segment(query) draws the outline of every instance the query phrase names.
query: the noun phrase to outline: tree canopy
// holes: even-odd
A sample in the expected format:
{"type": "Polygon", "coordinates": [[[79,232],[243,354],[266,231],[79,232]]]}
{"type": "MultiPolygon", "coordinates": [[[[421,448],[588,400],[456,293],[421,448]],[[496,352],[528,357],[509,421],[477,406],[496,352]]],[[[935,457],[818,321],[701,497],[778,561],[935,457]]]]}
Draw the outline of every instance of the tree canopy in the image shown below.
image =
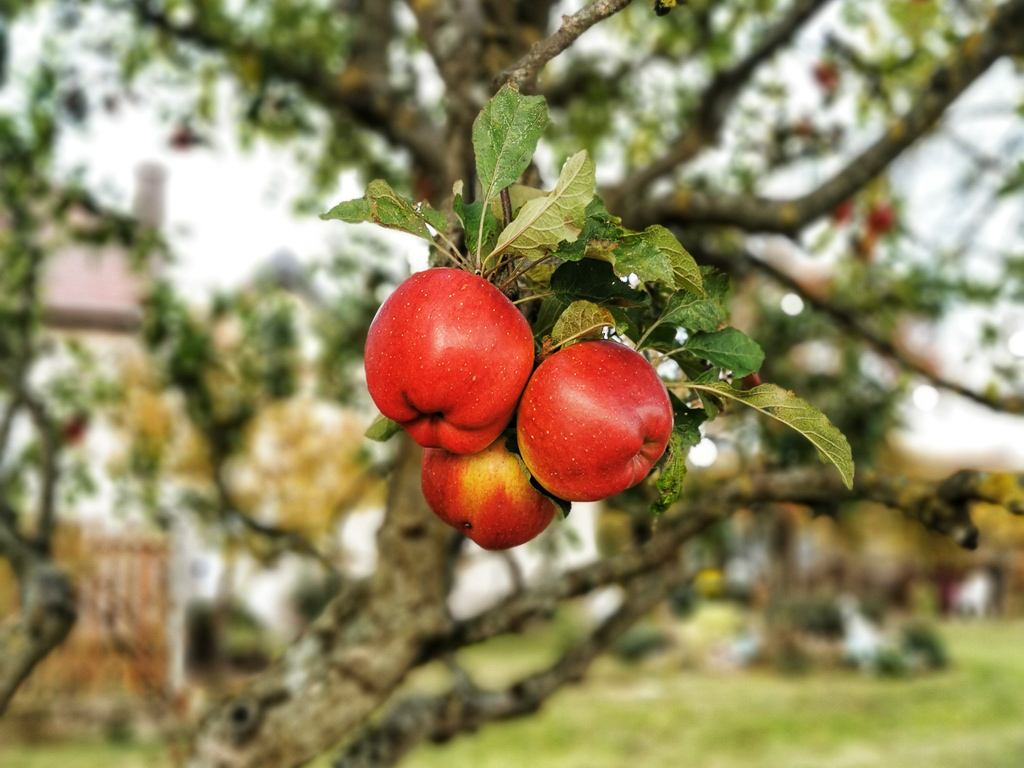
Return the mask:
{"type": "Polygon", "coordinates": [[[341,744],[336,766],[389,766],[421,740],[444,740],[488,722],[530,714],[559,687],[582,677],[595,657],[686,577],[678,561],[683,545],[744,506],[787,501],[828,513],[849,500],[882,504],[970,547],[979,541],[970,506],[981,501],[1024,513],[1016,478],[972,470],[935,482],[885,472],[886,435],[900,423],[900,403],[914,383],[924,382],[998,413],[1021,414],[1020,364],[1002,354],[1010,331],[989,321],[967,329],[980,375],[956,376],[963,361],[935,359],[915,345],[913,331],[966,323],[965,306],[993,314],[1022,297],[1024,89],[1024,0],[699,0],[655,4],[617,0],[562,4],[547,0],[368,0],[221,2],[214,0],[25,1],[0,3],[0,551],[19,579],[23,613],[0,631],[0,712],[38,661],[63,640],[75,620],[71,584],[49,558],[60,505],[74,503],[79,456],[66,426],[76,414],[134,400],[162,411],[162,432],[121,420],[133,447],[124,486],[159,521],[171,505],[201,517],[267,559],[292,550],[333,568],[322,525],[299,520],[304,504],[331,522],[376,478],[387,477],[386,511],[374,575],[350,582],[281,658],[194,727],[188,766],[295,766],[341,744]],[[46,260],[65,243],[118,244],[140,265],[169,257],[160,234],[105,203],[78,178],[55,170],[52,156],[63,135],[110,104],[140,92],[167,112],[171,141],[187,149],[227,113],[243,146],[269,141],[289,147],[309,178],[301,215],[384,224],[430,241],[433,264],[506,271],[503,286],[522,294],[539,343],[560,345],[608,328],[677,367],[689,398],[675,400],[676,427],[668,459],[648,484],[623,494],[618,504],[645,512],[642,537],[619,553],[519,590],[479,616],[455,621],[445,607],[459,544],[429,512],[420,491],[420,449],[403,436],[375,454],[334,450],[315,429],[320,408],[359,399],[362,347],[385,286],[399,283],[406,268],[354,247],[321,270],[325,290],[267,280],[194,307],[163,281],[148,294],[141,331],[149,356],[135,379],[112,384],[74,343],[56,371],[39,283],[46,260]],[[448,692],[398,699],[393,693],[413,668],[550,616],[558,605],[613,583],[625,589],[623,605],[551,666],[501,691],[480,689],[455,665],[448,692]],[[310,461],[363,468],[352,486],[326,484],[296,501],[274,487],[237,481],[258,431],[301,443],[310,461]],[[732,437],[742,468],[735,478],[686,478],[685,449],[701,439],[700,422],[723,411],[715,428],[732,437]],[[341,203],[333,198],[341,171],[357,170],[366,196],[341,203]],[[956,159],[923,175],[921,158],[938,146],[956,159]],[[269,525],[260,505],[289,508],[269,525]],[[43,41],[13,56],[28,31],[43,41]],[[21,422],[32,438],[13,439],[21,422]]]}

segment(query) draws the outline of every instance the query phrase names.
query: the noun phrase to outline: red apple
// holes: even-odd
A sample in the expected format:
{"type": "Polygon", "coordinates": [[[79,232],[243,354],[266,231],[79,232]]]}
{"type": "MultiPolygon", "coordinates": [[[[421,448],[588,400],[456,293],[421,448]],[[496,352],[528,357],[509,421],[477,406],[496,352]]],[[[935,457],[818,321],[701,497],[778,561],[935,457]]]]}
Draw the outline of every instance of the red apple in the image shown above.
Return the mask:
{"type": "Polygon", "coordinates": [[[533,539],[547,527],[557,511],[554,502],[531,485],[529,475],[521,459],[506,449],[504,437],[500,437],[480,453],[469,455],[457,455],[441,449],[426,449],[423,454],[421,477],[422,490],[429,506],[444,522],[463,533],[484,549],[495,550],[513,547],[533,539]]]}
{"type": "Polygon", "coordinates": [[[837,89],[839,82],[839,71],[834,63],[830,61],[824,60],[816,63],[813,68],[812,73],[814,78],[822,89],[829,94],[833,93],[837,89]]]}
{"type": "Polygon", "coordinates": [[[749,390],[761,385],[763,383],[758,372],[749,374],[741,379],[741,383],[744,390],[749,390]]]}
{"type": "Polygon", "coordinates": [[[82,442],[86,432],[89,422],[89,415],[84,412],[77,412],[66,421],[62,427],[62,435],[66,443],[70,445],[76,445],[82,442]]]}
{"type": "Polygon", "coordinates": [[[402,425],[420,446],[442,448],[457,454],[475,453],[487,447],[507,426],[533,369],[534,347],[531,329],[522,314],[497,288],[480,277],[458,269],[443,268],[417,273],[402,283],[382,305],[369,329],[365,349],[365,366],[368,391],[381,413],[402,425]]]}
{"type": "Polygon", "coordinates": [[[554,495],[574,502],[604,499],[642,481],[665,450],[673,427],[672,407],[666,390],[654,368],[639,353],[612,341],[584,341],[557,352],[539,366],[524,391],[517,417],[517,435],[523,459],[536,480],[554,495]]]}
{"type": "Polygon", "coordinates": [[[839,225],[844,225],[851,221],[854,213],[854,207],[852,199],[847,199],[839,203],[833,210],[831,215],[833,222],[839,225]]]}
{"type": "Polygon", "coordinates": [[[884,202],[876,204],[868,213],[866,220],[867,227],[873,232],[878,235],[884,235],[890,232],[894,228],[896,221],[896,215],[893,207],[890,203],[884,202]]]}

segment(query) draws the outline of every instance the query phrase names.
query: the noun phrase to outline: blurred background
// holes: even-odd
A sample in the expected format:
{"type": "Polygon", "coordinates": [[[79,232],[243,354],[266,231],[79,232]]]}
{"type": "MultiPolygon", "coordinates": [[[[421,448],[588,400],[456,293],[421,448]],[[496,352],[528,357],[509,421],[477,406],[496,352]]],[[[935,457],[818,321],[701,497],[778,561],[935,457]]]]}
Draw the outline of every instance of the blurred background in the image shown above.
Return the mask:
{"type": "MultiPolygon", "coordinates": [[[[389,291],[431,259],[428,246],[409,236],[320,220],[317,215],[381,177],[405,194],[443,209],[465,168],[469,126],[501,74],[583,2],[402,2],[386,0],[0,0],[0,699],[0,763],[7,768],[180,765],[191,729],[209,706],[263,673],[346,586],[374,574],[396,448],[362,437],[376,413],[361,377],[366,328],[389,291]]],[[[615,640],[581,684],[557,692],[537,714],[413,748],[402,764],[501,766],[526,757],[536,766],[845,766],[1021,766],[1024,762],[1024,405],[1024,4],[1015,0],[691,0],[660,16],[639,0],[586,33],[523,88],[546,96],[552,119],[535,160],[532,183],[550,189],[566,156],[588,148],[607,207],[631,226],[670,225],[698,260],[730,275],[732,320],[767,352],[761,375],[817,405],[850,439],[860,476],[898,478],[910,517],[864,494],[811,506],[783,501],[743,506],[681,547],[682,586],[615,640]],[[970,478],[972,493],[957,497],[949,478],[970,478]],[[930,507],[928,492],[957,504],[930,507]]],[[[536,541],[503,555],[456,543],[448,610],[456,619],[474,616],[517,591],[643,547],[658,531],[642,490],[574,509],[536,541]]],[[[729,410],[690,453],[689,500],[757,472],[826,471],[802,436],[756,415],[729,410]]],[[[498,688],[549,665],[623,602],[614,584],[562,604],[544,621],[458,652],[458,663],[480,686],[498,688]]],[[[438,661],[415,670],[398,694],[437,691],[448,673],[438,661]]],[[[315,765],[348,765],[327,749],[315,765]]]]}

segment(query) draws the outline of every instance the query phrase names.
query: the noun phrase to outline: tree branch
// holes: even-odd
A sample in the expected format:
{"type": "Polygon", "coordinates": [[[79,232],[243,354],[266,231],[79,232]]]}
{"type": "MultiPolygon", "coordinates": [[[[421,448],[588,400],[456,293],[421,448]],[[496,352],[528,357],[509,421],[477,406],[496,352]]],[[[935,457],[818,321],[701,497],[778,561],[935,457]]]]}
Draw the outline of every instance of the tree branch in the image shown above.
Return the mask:
{"type": "Polygon", "coordinates": [[[565,573],[548,583],[512,596],[496,606],[476,616],[455,624],[450,632],[424,647],[424,659],[467,645],[475,644],[502,634],[521,631],[531,621],[552,615],[560,602],[589,593],[601,587],[626,581],[656,570],[675,557],[682,545],[707,528],[728,516],[736,508],[727,501],[732,494],[731,490],[724,493],[711,493],[694,503],[685,505],[678,513],[660,520],[657,531],[650,541],[643,546],[565,573]]]}
{"type": "Polygon", "coordinates": [[[497,75],[492,82],[492,86],[495,90],[507,82],[520,87],[532,85],[542,67],[573,44],[584,32],[599,22],[619,12],[630,4],[633,0],[596,0],[571,16],[563,16],[562,25],[553,35],[537,43],[521,58],[514,64],[497,75]]]}
{"type": "Polygon", "coordinates": [[[809,20],[831,0],[795,0],[785,15],[771,27],[749,53],[733,65],[718,72],[702,93],[691,123],[665,154],[631,175],[616,188],[607,193],[606,198],[613,210],[623,211],[639,204],[644,191],[652,182],[693,159],[704,149],[717,142],[723,125],[730,109],[739,95],[761,65],[790,42],[809,20]]]}
{"type": "Polygon", "coordinates": [[[846,490],[838,473],[814,468],[803,468],[789,471],[753,475],[745,482],[748,502],[784,502],[797,503],[830,511],[838,504],[851,501],[871,501],[901,512],[907,517],[917,521],[929,529],[947,536],[966,549],[976,549],[980,533],[970,518],[969,502],[983,500],[978,489],[987,475],[976,472],[959,473],[941,483],[917,481],[904,477],[886,477],[867,472],[860,472],[852,490],[846,490]]]}
{"type": "Polygon", "coordinates": [[[593,660],[682,581],[682,569],[674,562],[656,572],[636,578],[627,584],[627,592],[620,608],[600,625],[584,640],[573,647],[548,669],[522,679],[501,692],[480,690],[468,682],[459,682],[446,694],[435,697],[415,697],[404,700],[392,707],[380,724],[366,729],[349,744],[335,763],[335,768],[386,768],[394,765],[412,748],[424,740],[443,742],[465,732],[473,732],[487,722],[505,720],[534,713],[555,692],[564,685],[582,680],[593,660]]]}
{"type": "Polygon", "coordinates": [[[446,196],[455,181],[462,179],[465,183],[464,191],[469,203],[475,193],[475,163],[471,135],[472,124],[488,95],[483,87],[482,49],[485,20],[480,3],[457,0],[433,0],[429,2],[405,1],[416,18],[419,32],[445,86],[445,108],[446,120],[443,136],[432,142],[432,149],[441,167],[435,177],[446,196]]]}
{"type": "Polygon", "coordinates": [[[4,411],[3,417],[0,420],[0,466],[2,466],[3,460],[6,453],[15,420],[24,403],[19,393],[16,390],[12,395],[11,399],[4,411]]]}
{"type": "MultiPolygon", "coordinates": [[[[1017,397],[997,399],[976,391],[942,376],[898,347],[892,340],[873,329],[863,318],[823,297],[810,291],[794,277],[773,265],[756,257],[748,251],[743,251],[741,256],[747,264],[761,272],[775,282],[801,297],[810,307],[828,317],[839,327],[862,340],[882,355],[895,361],[906,370],[922,377],[938,388],[950,391],[993,410],[1013,414],[1024,412],[1024,403],[1017,397]]],[[[700,254],[701,247],[693,249],[700,254]]]]}
{"type": "Polygon", "coordinates": [[[897,158],[935,125],[954,101],[996,61],[1003,56],[1015,54],[1021,46],[1019,31],[1024,24],[1024,0],[1010,0],[999,7],[984,31],[961,40],[956,52],[946,64],[938,68],[907,113],[891,125],[884,135],[855,157],[839,172],[818,188],[800,197],[784,200],[732,194],[711,195],[694,192],[685,188],[638,211],[629,224],[637,229],[655,222],[684,225],[701,224],[734,225],[749,231],[774,232],[794,234],[853,195],[885,170],[897,158]]]}
{"type": "Polygon", "coordinates": [[[326,555],[322,552],[308,539],[299,533],[259,522],[241,510],[234,498],[223,476],[223,457],[215,457],[213,473],[214,484],[217,494],[220,513],[235,519],[252,532],[273,542],[283,549],[314,558],[329,571],[336,571],[335,566],[326,555]]]}
{"type": "Polygon", "coordinates": [[[852,491],[846,489],[839,474],[832,469],[812,467],[747,475],[713,489],[706,489],[698,496],[678,505],[672,512],[659,520],[653,537],[643,546],[568,572],[549,583],[511,597],[479,615],[455,624],[449,633],[424,647],[424,660],[466,645],[478,643],[497,635],[520,631],[531,621],[552,615],[561,601],[586,594],[602,586],[622,582],[657,569],[676,556],[680,546],[743,506],[771,502],[789,502],[826,507],[849,501],[873,501],[899,511],[968,548],[977,547],[978,531],[971,520],[965,503],[982,500],[1004,505],[1014,514],[1024,513],[1024,491],[1020,501],[998,500],[983,495],[986,480],[997,476],[972,472],[972,492],[952,497],[944,485],[861,473],[852,491]]]}
{"type": "MultiPolygon", "coordinates": [[[[619,557],[619,575],[632,571],[626,579],[627,594],[622,606],[587,639],[573,648],[550,668],[520,681],[502,692],[485,692],[458,680],[450,691],[439,697],[414,697],[395,704],[379,724],[366,728],[345,748],[334,768],[388,768],[422,740],[445,741],[463,732],[473,732],[485,723],[534,713],[549,696],[566,683],[581,680],[592,660],[611,642],[661,600],[681,581],[681,571],[676,561],[682,528],[661,529],[656,536],[675,540],[670,557],[632,559],[633,569],[622,567],[629,558],[619,557]],[[650,569],[635,567],[643,560],[650,569]]],[[[828,508],[845,499],[863,499],[889,506],[968,547],[976,546],[978,533],[970,519],[968,505],[975,500],[1002,505],[1014,514],[1024,514],[1024,492],[1017,479],[967,471],[958,473],[940,484],[918,483],[901,478],[862,477],[852,493],[846,490],[837,474],[814,468],[755,475],[735,481],[715,502],[731,500],[732,504],[788,501],[828,508]]],[[[577,577],[589,567],[569,575],[567,582],[585,583],[577,577]]],[[[507,613],[515,599],[499,609],[507,613]]],[[[698,529],[684,526],[690,536],[698,529]]],[[[687,515],[673,519],[677,526],[687,515]]]]}
{"type": "MultiPolygon", "coordinates": [[[[662,518],[652,539],[642,547],[563,575],[551,583],[513,597],[477,617],[452,626],[445,615],[446,576],[445,558],[451,533],[427,511],[419,487],[419,449],[403,437],[401,458],[392,479],[387,518],[378,537],[379,567],[370,581],[351,584],[283,657],[240,695],[218,708],[200,727],[189,766],[267,768],[300,764],[362,725],[374,710],[389,697],[411,668],[465,645],[522,628],[529,620],[551,614],[559,601],[586,593],[605,584],[625,582],[659,572],[678,555],[679,547],[692,536],[741,507],[762,502],[790,501],[830,510],[843,501],[866,500],[889,506],[968,547],[977,546],[978,531],[970,519],[970,502],[997,498],[991,475],[963,472],[941,485],[863,474],[849,493],[836,472],[823,468],[752,474],[716,487],[679,506],[673,516],[662,518]]],[[[1024,495],[1014,480],[1020,498],[1006,505],[1013,511],[1024,512],[1024,495]]]]}
{"type": "Polygon", "coordinates": [[[73,625],[76,617],[74,593],[68,578],[17,531],[15,512],[0,498],[0,555],[9,561],[18,580],[21,603],[19,618],[0,626],[0,717],[4,713],[13,695],[38,662],[63,641],[73,625]]]}
{"type": "Polygon", "coordinates": [[[309,98],[327,108],[340,110],[367,128],[379,131],[390,143],[409,150],[419,165],[435,175],[443,173],[443,165],[437,151],[440,141],[438,129],[424,112],[399,101],[390,89],[382,90],[380,86],[388,81],[372,72],[360,72],[349,78],[309,66],[307,58],[289,56],[267,48],[260,48],[251,40],[234,37],[231,24],[205,25],[203,13],[198,13],[192,22],[177,23],[147,0],[132,0],[132,7],[139,22],[172,37],[210,51],[237,54],[255,54],[266,68],[276,77],[299,86],[309,98]]]}
{"type": "Polygon", "coordinates": [[[303,764],[360,726],[390,695],[414,665],[425,638],[439,634],[448,621],[445,611],[445,553],[451,532],[427,508],[420,489],[420,449],[404,436],[400,436],[400,456],[390,482],[386,517],[378,536],[379,567],[369,582],[351,583],[283,656],[241,692],[215,709],[199,726],[187,765],[193,768],[273,768],[303,764]]]}
{"type": "Polygon", "coordinates": [[[49,417],[45,405],[22,388],[21,398],[31,417],[39,437],[41,449],[41,465],[40,494],[36,538],[36,546],[45,554],[49,554],[50,546],[55,524],[56,510],[55,506],[56,490],[59,477],[59,457],[60,449],[56,426],[49,417]]]}

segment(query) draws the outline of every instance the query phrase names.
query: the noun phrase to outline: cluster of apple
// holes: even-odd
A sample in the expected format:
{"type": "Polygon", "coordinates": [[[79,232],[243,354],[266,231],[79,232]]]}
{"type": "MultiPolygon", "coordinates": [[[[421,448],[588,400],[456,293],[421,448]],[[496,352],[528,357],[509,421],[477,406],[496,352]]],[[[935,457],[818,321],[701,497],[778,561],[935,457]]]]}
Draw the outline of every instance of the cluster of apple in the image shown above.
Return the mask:
{"type": "Polygon", "coordinates": [[[367,390],[383,415],[399,423],[423,448],[422,488],[429,506],[441,519],[487,549],[504,549],[524,543],[544,530],[558,511],[550,496],[569,501],[592,501],[608,497],[642,481],[666,449],[674,422],[668,393],[653,367],[636,351],[610,340],[580,341],[549,356],[535,369],[534,339],[525,317],[495,286],[480,277],[460,269],[440,268],[414,274],[383,303],[368,332],[365,354],[367,390]],[[509,449],[504,433],[514,419],[519,455],[509,449]],[[542,493],[531,482],[531,477],[548,493],[542,493]]]}

